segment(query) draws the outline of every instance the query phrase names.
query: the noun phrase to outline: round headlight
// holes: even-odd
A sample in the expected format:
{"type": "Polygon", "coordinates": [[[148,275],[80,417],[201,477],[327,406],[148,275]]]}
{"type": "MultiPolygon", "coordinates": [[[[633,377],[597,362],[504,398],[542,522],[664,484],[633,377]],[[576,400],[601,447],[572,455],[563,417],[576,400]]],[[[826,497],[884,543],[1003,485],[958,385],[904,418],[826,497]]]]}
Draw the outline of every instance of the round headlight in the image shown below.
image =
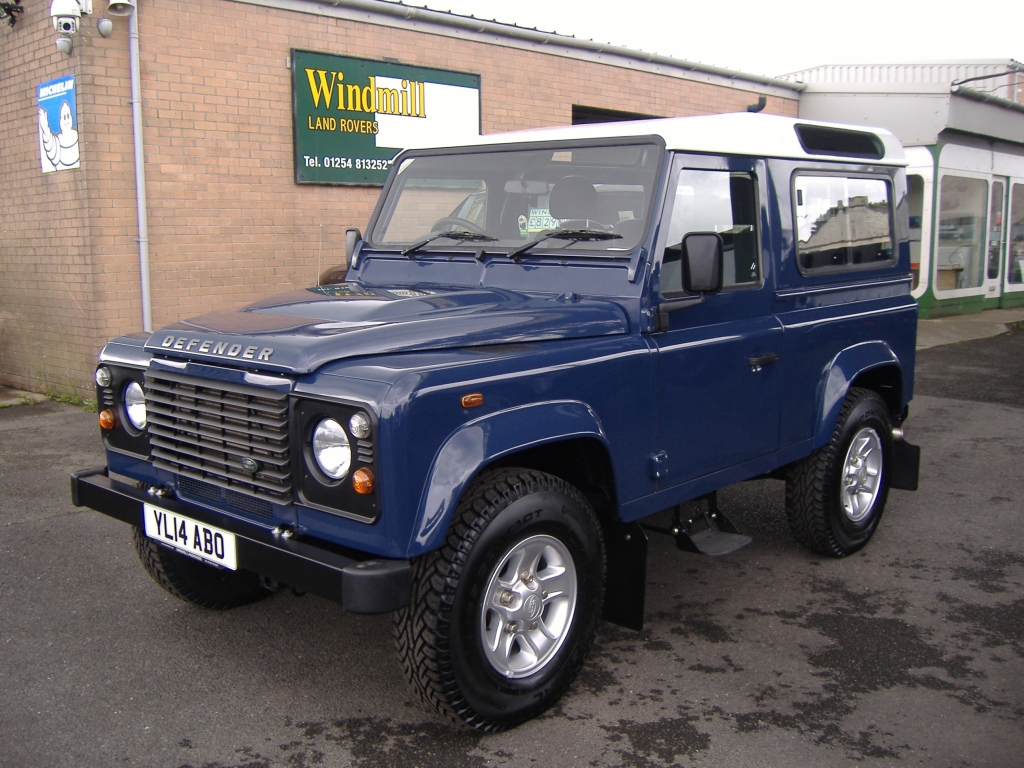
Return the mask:
{"type": "Polygon", "coordinates": [[[112,376],[110,370],[105,367],[99,367],[95,373],[95,381],[98,386],[103,387],[109,386],[112,380],[112,376]]]}
{"type": "Polygon", "coordinates": [[[343,479],[347,474],[351,465],[352,454],[350,444],[347,436],[341,425],[333,419],[324,419],[318,424],[313,433],[312,446],[312,454],[320,470],[328,477],[334,480],[343,479]]]}
{"type": "Polygon", "coordinates": [[[359,439],[366,439],[370,434],[371,426],[370,421],[367,415],[361,412],[353,415],[349,422],[349,430],[353,436],[359,439]]]}
{"type": "Polygon", "coordinates": [[[127,419],[134,428],[141,431],[147,426],[147,416],[144,391],[138,382],[132,381],[125,387],[124,394],[124,406],[127,419]]]}

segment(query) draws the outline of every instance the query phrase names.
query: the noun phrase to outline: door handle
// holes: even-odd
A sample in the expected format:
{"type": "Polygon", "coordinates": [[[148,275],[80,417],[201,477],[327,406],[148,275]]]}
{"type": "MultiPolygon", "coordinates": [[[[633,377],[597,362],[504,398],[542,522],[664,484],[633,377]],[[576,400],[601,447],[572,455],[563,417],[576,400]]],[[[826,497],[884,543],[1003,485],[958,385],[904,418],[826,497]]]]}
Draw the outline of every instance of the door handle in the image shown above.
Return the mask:
{"type": "Polygon", "coordinates": [[[773,352],[771,352],[759,357],[748,357],[747,361],[753,372],[757,372],[761,370],[764,365],[768,365],[774,363],[779,360],[779,355],[773,352]]]}

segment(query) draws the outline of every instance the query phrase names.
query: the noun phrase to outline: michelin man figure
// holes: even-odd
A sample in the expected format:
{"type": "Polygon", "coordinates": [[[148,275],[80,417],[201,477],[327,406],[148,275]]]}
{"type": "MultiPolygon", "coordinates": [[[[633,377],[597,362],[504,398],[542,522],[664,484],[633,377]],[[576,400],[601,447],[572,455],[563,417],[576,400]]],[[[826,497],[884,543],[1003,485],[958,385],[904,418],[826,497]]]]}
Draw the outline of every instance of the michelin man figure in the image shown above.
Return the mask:
{"type": "MultiPolygon", "coordinates": [[[[52,170],[62,170],[79,167],[80,156],[78,131],[73,128],[72,110],[68,101],[62,101],[60,108],[59,119],[60,133],[55,135],[51,131],[46,110],[39,108],[40,143],[45,158],[52,166],[52,170]]],[[[44,162],[44,171],[51,170],[46,168],[44,162]]]]}

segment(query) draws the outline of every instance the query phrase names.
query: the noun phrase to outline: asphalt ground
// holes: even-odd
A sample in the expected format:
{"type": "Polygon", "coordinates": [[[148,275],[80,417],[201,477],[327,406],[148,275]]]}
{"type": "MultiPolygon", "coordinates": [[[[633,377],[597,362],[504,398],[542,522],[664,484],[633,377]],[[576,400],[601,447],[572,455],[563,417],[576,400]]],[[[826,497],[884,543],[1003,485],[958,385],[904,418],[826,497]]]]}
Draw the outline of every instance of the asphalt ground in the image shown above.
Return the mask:
{"type": "Polygon", "coordinates": [[[69,504],[68,472],[103,463],[93,414],[55,403],[0,409],[0,766],[134,766],[226,768],[333,766],[845,766],[851,764],[974,767],[1024,764],[1024,495],[1024,331],[919,352],[917,390],[906,432],[923,450],[921,489],[915,493],[894,491],[877,535],[864,551],[842,561],[810,555],[795,544],[786,524],[781,481],[756,481],[722,491],[720,505],[755,542],[731,557],[715,560],[677,551],[665,537],[651,539],[646,629],[638,634],[603,623],[582,674],[564,698],[545,715],[508,733],[485,737],[444,723],[414,700],[403,679],[390,641],[390,617],[351,616],[326,600],[283,593],[229,613],[202,610],[165,595],[141,569],[124,524],[69,504]]]}

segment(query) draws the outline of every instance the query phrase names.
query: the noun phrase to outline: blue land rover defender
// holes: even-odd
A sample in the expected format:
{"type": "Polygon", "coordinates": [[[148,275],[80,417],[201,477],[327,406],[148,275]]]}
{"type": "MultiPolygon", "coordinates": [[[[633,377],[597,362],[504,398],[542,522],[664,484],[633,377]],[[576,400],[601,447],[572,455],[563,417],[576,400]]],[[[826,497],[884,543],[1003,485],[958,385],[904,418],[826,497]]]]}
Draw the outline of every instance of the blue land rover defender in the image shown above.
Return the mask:
{"type": "Polygon", "coordinates": [[[887,131],[749,114],[598,125],[481,137],[471,146],[402,152],[396,159],[365,235],[347,232],[348,269],[328,270],[317,286],[108,342],[100,355],[95,379],[108,466],[72,475],[73,500],[130,524],[142,564],[161,588],[196,605],[224,609],[257,600],[283,585],[329,598],[351,612],[395,612],[395,639],[405,674],[422,699],[443,715],[481,730],[508,728],[552,705],[580,671],[600,618],[637,629],[643,622],[647,532],[660,529],[685,550],[721,556],[749,542],[717,509],[715,490],[757,476],[785,478],[788,516],[796,539],[815,552],[841,557],[863,548],[877,528],[890,488],[916,489],[920,453],[901,433],[912,395],[917,311],[912,297],[903,149],[887,131]]]}

